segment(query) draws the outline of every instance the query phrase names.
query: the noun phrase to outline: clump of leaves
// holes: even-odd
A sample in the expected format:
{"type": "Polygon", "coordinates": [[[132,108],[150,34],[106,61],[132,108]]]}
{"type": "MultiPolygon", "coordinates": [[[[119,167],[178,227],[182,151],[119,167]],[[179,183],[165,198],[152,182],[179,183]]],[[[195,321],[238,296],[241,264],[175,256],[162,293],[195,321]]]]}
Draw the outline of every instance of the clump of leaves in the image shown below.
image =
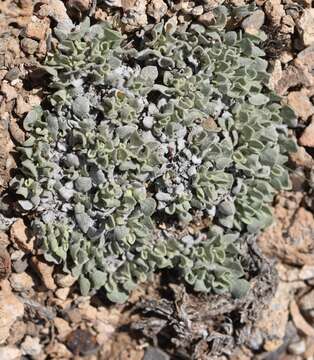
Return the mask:
{"type": "Polygon", "coordinates": [[[195,24],[177,26],[174,19],[147,28],[143,40],[136,50],[125,38],[105,24],[90,25],[87,19],[77,31],[67,36],[59,32],[60,44],[57,51],[49,56],[45,68],[51,76],[49,106],[35,108],[25,118],[24,127],[28,134],[26,142],[20,147],[22,171],[13,181],[12,185],[20,197],[19,204],[25,211],[37,211],[33,225],[48,260],[63,265],[64,269],[77,277],[83,294],[104,287],[109,299],[115,302],[126,302],[129,292],[158,269],[173,268],[195,291],[220,293],[230,291],[236,296],[244,295],[249,285],[243,266],[246,261],[240,246],[243,235],[256,233],[271,223],[272,215],[269,206],[276,191],[290,187],[287,171],[284,166],[287,152],[294,150],[294,142],[288,138],[288,125],[295,125],[295,117],[290,108],[280,106],[280,99],[265,86],[268,78],[267,63],[263,58],[264,52],[258,47],[259,39],[239,33],[225,31],[226,9],[222,7],[216,10],[217,26],[208,28],[195,24]]]}

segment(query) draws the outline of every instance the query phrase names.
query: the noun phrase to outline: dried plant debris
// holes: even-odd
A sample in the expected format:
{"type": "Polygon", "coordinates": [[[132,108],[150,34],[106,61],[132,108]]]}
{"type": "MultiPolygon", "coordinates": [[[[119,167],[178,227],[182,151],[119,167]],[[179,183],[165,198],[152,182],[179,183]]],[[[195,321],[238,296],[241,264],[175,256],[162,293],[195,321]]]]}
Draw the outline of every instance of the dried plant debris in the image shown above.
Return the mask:
{"type": "Polygon", "coordinates": [[[222,355],[232,356],[234,349],[242,345],[251,346],[252,329],[260,315],[274,294],[277,282],[277,276],[273,266],[261,255],[254,242],[251,238],[248,242],[248,251],[251,255],[251,261],[248,265],[247,272],[255,273],[250,290],[242,299],[233,299],[230,294],[222,295],[195,296],[187,293],[183,286],[170,284],[173,293],[171,299],[144,299],[134,308],[142,314],[142,319],[131,323],[131,329],[138,331],[170,353],[175,355],[174,359],[193,359],[197,360],[214,359],[222,355]]]}
{"type": "Polygon", "coordinates": [[[250,275],[244,270],[251,257],[245,247],[244,234],[255,234],[273,222],[269,204],[278,190],[291,188],[285,165],[288,153],[296,149],[294,141],[288,137],[288,126],[296,126],[296,117],[289,107],[280,105],[280,98],[267,88],[267,62],[263,59],[264,53],[259,47],[260,37],[225,30],[228,14],[227,8],[220,6],[214,10],[216,25],[206,28],[197,24],[178,25],[175,17],[145,29],[134,47],[124,36],[104,24],[91,25],[88,18],[74,31],[69,34],[56,27],[60,43],[57,51],[49,55],[44,68],[51,76],[50,93],[45,104],[30,111],[23,122],[28,139],[18,149],[21,156],[21,171],[10,183],[19,198],[18,202],[23,212],[36,214],[33,227],[45,251],[46,260],[63,265],[63,270],[78,278],[82,294],[104,287],[110,301],[125,302],[130,291],[159,269],[171,268],[196,291],[219,294],[230,292],[236,297],[244,296],[249,287],[250,275]]]}

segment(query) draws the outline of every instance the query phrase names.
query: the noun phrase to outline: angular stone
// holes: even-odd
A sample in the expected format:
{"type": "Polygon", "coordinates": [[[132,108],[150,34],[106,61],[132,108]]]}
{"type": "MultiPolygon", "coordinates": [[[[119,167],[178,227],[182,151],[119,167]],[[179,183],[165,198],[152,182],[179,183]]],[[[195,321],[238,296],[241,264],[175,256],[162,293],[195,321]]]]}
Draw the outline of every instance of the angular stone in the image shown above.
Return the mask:
{"type": "Polygon", "coordinates": [[[17,360],[21,359],[22,353],[20,349],[19,349],[15,346],[2,346],[4,347],[0,347],[0,359],[9,360],[17,360]]]}
{"type": "Polygon", "coordinates": [[[21,40],[21,47],[24,52],[30,55],[33,55],[36,51],[38,47],[38,42],[35,40],[29,38],[25,38],[21,40]]]}
{"type": "Polygon", "coordinates": [[[50,22],[48,18],[38,19],[40,18],[34,17],[33,17],[31,22],[27,25],[25,31],[25,35],[30,38],[37,40],[41,40],[45,38],[50,25],[50,22]]]}
{"type": "Polygon", "coordinates": [[[34,238],[30,237],[28,233],[27,227],[25,225],[23,220],[21,219],[17,219],[12,225],[10,229],[10,238],[12,243],[18,245],[16,246],[25,252],[30,252],[33,250],[34,242],[34,238]]]}
{"type": "Polygon", "coordinates": [[[242,23],[242,27],[246,33],[253,34],[253,35],[258,33],[258,32],[264,23],[265,17],[264,12],[261,10],[255,10],[251,15],[244,19],[242,23]]]}
{"type": "MultiPolygon", "coordinates": [[[[308,280],[313,278],[314,280],[314,266],[308,265],[304,265],[300,271],[299,274],[299,279],[304,280],[308,280]]],[[[314,306],[313,309],[314,311],[314,306]]]]}
{"type": "Polygon", "coordinates": [[[265,7],[265,12],[268,16],[271,21],[274,25],[280,25],[281,21],[281,19],[285,14],[284,8],[282,4],[281,5],[281,0],[268,0],[265,2],[264,9],[265,7]]]}
{"type": "Polygon", "coordinates": [[[18,79],[20,75],[20,70],[16,67],[13,68],[6,73],[5,78],[6,80],[11,81],[18,79]]]}
{"type": "Polygon", "coordinates": [[[23,130],[20,127],[17,122],[17,119],[16,119],[12,117],[10,120],[9,126],[10,128],[10,132],[13,138],[17,143],[22,144],[25,140],[25,134],[23,130]]]}
{"type": "MultiPolygon", "coordinates": [[[[300,146],[299,146],[296,152],[290,155],[290,158],[295,165],[295,166],[308,168],[311,169],[314,165],[314,160],[310,155],[305,149],[304,147],[300,146]]],[[[314,276],[314,267],[313,269],[313,278],[314,276]]]]}
{"type": "Polygon", "coordinates": [[[61,288],[57,290],[56,289],[55,295],[61,300],[66,300],[69,294],[70,290],[70,288],[61,288]]]}
{"type": "Polygon", "coordinates": [[[2,82],[1,88],[1,92],[5,95],[7,101],[10,101],[16,98],[17,97],[17,93],[14,87],[10,85],[6,82],[2,82]]]}
{"type": "Polygon", "coordinates": [[[37,337],[26,336],[26,337],[22,344],[21,345],[21,349],[24,355],[29,355],[33,358],[35,358],[40,354],[42,350],[42,346],[40,343],[40,339],[37,337]]]}
{"type": "Polygon", "coordinates": [[[10,278],[10,282],[12,287],[15,291],[22,292],[30,290],[34,285],[33,278],[26,273],[22,273],[18,274],[17,273],[13,273],[10,278]]]}
{"type": "Polygon", "coordinates": [[[3,344],[9,336],[10,329],[14,322],[19,318],[23,316],[24,312],[24,306],[22,302],[12,293],[10,285],[6,279],[1,282],[0,297],[0,344],[3,344]]]}
{"type": "Polygon", "coordinates": [[[312,120],[309,126],[307,126],[299,139],[299,143],[300,145],[313,148],[314,146],[314,120],[312,116],[312,120]]]}
{"type": "Polygon", "coordinates": [[[31,257],[31,262],[37,272],[42,280],[42,281],[47,288],[51,290],[55,290],[56,286],[53,279],[52,275],[54,269],[53,264],[49,264],[45,262],[40,260],[36,257],[31,257]]]}
{"type": "Polygon", "coordinates": [[[68,322],[63,319],[59,317],[56,317],[54,320],[54,324],[57,330],[60,339],[64,339],[71,331],[71,328],[68,322]]]}
{"type": "Polygon", "coordinates": [[[294,91],[289,93],[287,98],[288,102],[288,103],[298,116],[302,118],[302,120],[306,121],[310,116],[314,114],[314,107],[308,97],[301,91],[294,91]]]}
{"type": "Polygon", "coordinates": [[[275,83],[275,88],[274,88],[279,95],[284,95],[289,88],[296,86],[302,85],[306,87],[310,87],[314,84],[314,80],[313,75],[309,73],[308,69],[299,62],[295,60],[295,65],[291,65],[287,67],[284,71],[282,71],[280,79],[275,83]]]}
{"type": "Polygon", "coordinates": [[[10,255],[4,246],[0,245],[0,280],[6,279],[10,274],[11,272],[11,260],[10,255]]]}
{"type": "Polygon", "coordinates": [[[170,356],[161,350],[161,349],[153,347],[149,347],[145,352],[143,360],[170,360],[170,356]]]}
{"type": "Polygon", "coordinates": [[[167,7],[167,6],[163,0],[154,0],[149,3],[147,7],[147,14],[152,17],[158,22],[160,22],[160,20],[166,13],[168,8],[167,7]]]}
{"type": "Polygon", "coordinates": [[[205,26],[208,26],[214,23],[215,19],[214,13],[210,11],[208,12],[207,12],[198,17],[198,22],[205,26]]]}
{"type": "Polygon", "coordinates": [[[17,98],[16,102],[16,106],[15,111],[17,115],[21,116],[26,113],[30,111],[32,107],[26,102],[25,101],[21,95],[18,95],[17,98]]]}
{"type": "Polygon", "coordinates": [[[55,281],[59,287],[61,287],[65,288],[70,287],[74,284],[77,279],[71,275],[69,274],[65,275],[61,274],[56,274],[55,277],[55,281]]]}
{"type": "Polygon", "coordinates": [[[314,43],[314,8],[310,9],[305,9],[301,17],[297,22],[297,28],[305,46],[308,46],[314,43]]]}
{"type": "Polygon", "coordinates": [[[313,73],[314,71],[314,44],[310,46],[309,46],[299,53],[298,52],[297,58],[298,62],[299,62],[306,67],[310,73],[313,73]]]}

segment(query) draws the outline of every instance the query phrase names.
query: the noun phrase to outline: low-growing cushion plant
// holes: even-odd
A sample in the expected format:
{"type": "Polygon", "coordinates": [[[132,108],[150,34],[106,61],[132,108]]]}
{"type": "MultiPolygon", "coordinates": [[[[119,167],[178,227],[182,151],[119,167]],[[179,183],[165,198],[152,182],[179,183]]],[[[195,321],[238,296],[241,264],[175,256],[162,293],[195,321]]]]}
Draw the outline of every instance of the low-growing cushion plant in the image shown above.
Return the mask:
{"type": "Polygon", "coordinates": [[[280,104],[280,99],[264,85],[268,82],[267,65],[257,37],[224,30],[226,9],[221,7],[216,10],[217,26],[206,28],[198,24],[177,25],[174,18],[146,29],[142,38],[134,45],[107,24],[90,25],[88,18],[78,30],[67,35],[59,32],[60,43],[56,51],[49,56],[44,67],[51,77],[50,90],[46,106],[34,108],[25,118],[24,127],[29,137],[19,149],[22,169],[12,182],[21,208],[34,214],[33,226],[48,261],[63,265],[63,270],[77,276],[83,295],[95,289],[104,288],[109,299],[115,302],[127,301],[129,292],[159,269],[171,268],[196,291],[220,293],[230,291],[236,296],[244,295],[249,285],[243,265],[247,261],[241,251],[240,240],[248,234],[256,234],[272,222],[270,204],[275,193],[290,186],[285,164],[288,152],[293,151],[295,144],[288,136],[288,127],[296,124],[292,109],[280,104]]]}

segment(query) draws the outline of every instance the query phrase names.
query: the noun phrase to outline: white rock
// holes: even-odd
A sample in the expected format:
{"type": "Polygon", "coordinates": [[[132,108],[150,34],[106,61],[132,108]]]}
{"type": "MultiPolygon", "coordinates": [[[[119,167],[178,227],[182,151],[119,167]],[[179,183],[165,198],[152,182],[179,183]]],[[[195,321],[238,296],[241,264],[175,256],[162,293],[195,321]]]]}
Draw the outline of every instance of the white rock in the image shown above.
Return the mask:
{"type": "Polygon", "coordinates": [[[304,265],[300,271],[299,274],[299,279],[302,280],[306,280],[314,278],[314,266],[308,265],[304,265]]]}
{"type": "Polygon", "coordinates": [[[22,344],[21,345],[21,349],[24,355],[29,355],[33,357],[34,357],[38,356],[41,352],[42,350],[42,346],[40,343],[40,342],[39,338],[35,337],[27,336],[26,337],[22,344]]]}
{"type": "Polygon", "coordinates": [[[34,285],[34,283],[32,277],[25,273],[13,273],[10,278],[10,282],[12,287],[15,291],[19,291],[21,292],[30,290],[34,285]]]}
{"type": "Polygon", "coordinates": [[[289,352],[295,355],[300,355],[304,353],[306,349],[306,345],[304,340],[300,340],[302,341],[295,342],[290,344],[288,348],[289,352]]]}
{"type": "Polygon", "coordinates": [[[302,38],[304,45],[306,46],[310,45],[314,43],[314,8],[310,9],[305,9],[301,17],[297,23],[297,28],[302,38]]]}
{"type": "Polygon", "coordinates": [[[264,12],[261,10],[255,10],[251,15],[244,19],[242,23],[242,27],[245,31],[246,33],[253,34],[257,34],[257,33],[260,29],[264,23],[265,17],[264,12]]]}
{"type": "Polygon", "coordinates": [[[22,354],[22,353],[17,347],[13,346],[2,346],[4,347],[0,347],[0,359],[7,360],[17,360],[21,358],[22,354]]]}
{"type": "Polygon", "coordinates": [[[24,306],[22,302],[12,293],[10,285],[6,279],[1,282],[0,299],[0,344],[4,343],[9,335],[10,328],[13,324],[18,318],[23,316],[24,312],[24,306]]]}

